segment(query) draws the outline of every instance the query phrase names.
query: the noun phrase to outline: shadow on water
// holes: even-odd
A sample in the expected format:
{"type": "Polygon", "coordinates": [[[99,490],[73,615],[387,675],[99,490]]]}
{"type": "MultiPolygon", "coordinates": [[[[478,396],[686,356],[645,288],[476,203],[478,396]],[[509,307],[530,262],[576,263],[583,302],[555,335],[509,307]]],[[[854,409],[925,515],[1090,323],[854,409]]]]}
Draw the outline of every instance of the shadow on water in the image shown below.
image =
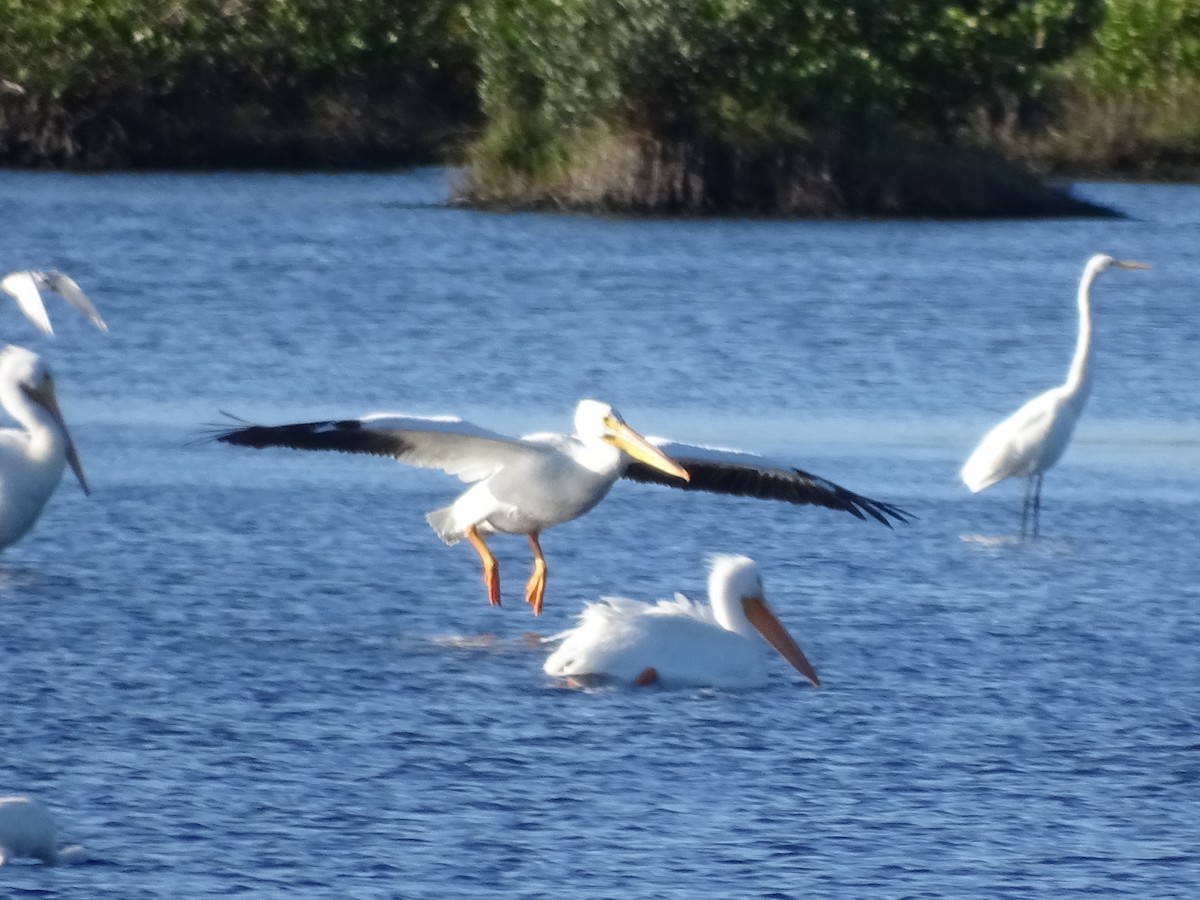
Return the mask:
{"type": "Polygon", "coordinates": [[[0,562],[0,595],[20,591],[30,591],[74,589],[79,587],[79,579],[57,573],[50,572],[24,564],[7,564],[0,562]]]}

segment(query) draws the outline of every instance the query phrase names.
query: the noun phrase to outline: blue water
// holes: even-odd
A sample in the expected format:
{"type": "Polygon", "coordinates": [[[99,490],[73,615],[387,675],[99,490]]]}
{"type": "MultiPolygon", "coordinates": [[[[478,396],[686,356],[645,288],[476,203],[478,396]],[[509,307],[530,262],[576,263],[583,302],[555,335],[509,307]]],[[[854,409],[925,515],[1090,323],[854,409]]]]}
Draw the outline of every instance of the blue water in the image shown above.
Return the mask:
{"type": "Polygon", "coordinates": [[[0,269],[59,266],[87,288],[112,327],[104,336],[52,297],[57,339],[42,339],[5,301],[3,335],[46,354],[94,492],[86,498],[67,476],[36,529],[0,561],[0,793],[33,793],[55,810],[64,841],[87,845],[92,864],[55,870],[24,863],[0,870],[3,896],[140,897],[1192,897],[1200,880],[1200,570],[1195,545],[1200,516],[1200,187],[1087,184],[1079,192],[1131,214],[1122,221],[897,222],[647,221],[533,214],[499,215],[441,208],[448,175],[0,175],[0,269]],[[489,609],[470,548],[442,546],[422,517],[460,489],[451,477],[372,458],[237,449],[201,440],[222,410],[266,423],[390,411],[458,414],[502,431],[565,429],[580,396],[611,400],[640,431],[773,453],[919,516],[893,531],[834,512],[622,484],[592,514],[544,535],[550,570],[546,614],[535,620],[519,599],[529,560],[523,539],[496,538],[507,604],[489,609]],[[613,592],[645,599],[703,591],[707,553],[746,552],[760,561],[770,599],[823,678],[815,692],[778,658],[765,691],[564,690],[540,673],[545,652],[525,637],[567,628],[585,600],[613,592]],[[1151,272],[1106,272],[1095,286],[1097,384],[1072,448],[1045,481],[1042,541],[1016,543],[1021,486],[1010,482],[973,497],[955,479],[961,462],[988,425],[1063,377],[1075,338],[1074,285],[1094,251],[1150,261],[1151,272]]]}

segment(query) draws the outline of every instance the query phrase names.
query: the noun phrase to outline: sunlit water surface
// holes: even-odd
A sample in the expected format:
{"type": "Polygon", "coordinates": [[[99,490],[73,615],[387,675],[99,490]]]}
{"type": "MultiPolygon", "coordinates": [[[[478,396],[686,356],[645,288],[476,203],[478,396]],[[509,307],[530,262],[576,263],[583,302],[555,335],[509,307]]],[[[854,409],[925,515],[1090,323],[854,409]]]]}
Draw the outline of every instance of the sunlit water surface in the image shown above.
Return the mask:
{"type": "Polygon", "coordinates": [[[1195,897],[1200,783],[1200,188],[1085,184],[1080,193],[1130,213],[1120,221],[899,222],[653,221],[446,210],[443,171],[397,175],[0,175],[0,268],[62,267],[87,288],[112,325],[105,337],[53,298],[57,339],[41,339],[13,308],[0,308],[7,337],[46,353],[95,493],[88,499],[67,479],[30,537],[5,552],[0,569],[0,793],[35,793],[57,812],[64,841],[87,844],[94,862],[69,869],[20,864],[0,870],[0,895],[44,897],[961,897],[1195,897]],[[523,539],[497,538],[507,603],[489,609],[469,547],[443,548],[422,517],[459,490],[454,479],[372,458],[235,449],[201,439],[224,412],[267,423],[390,411],[458,414],[506,432],[566,428],[581,396],[611,400],[640,431],[770,453],[908,509],[919,518],[894,531],[838,513],[622,484],[589,516],[545,534],[550,573],[546,614],[534,620],[519,598],[529,559],[523,539]],[[816,692],[776,658],[770,688],[756,692],[563,689],[540,673],[545,651],[528,638],[567,628],[585,600],[613,592],[647,599],[703,591],[707,554],[744,551],[761,562],[769,597],[823,678],[816,692]],[[1042,541],[1014,541],[1022,486],[1010,482],[973,497],[956,481],[957,468],[986,427],[1064,375],[1075,337],[1074,285],[1094,251],[1150,261],[1151,272],[1110,271],[1095,286],[1097,385],[1071,450],[1046,480],[1042,541]]]}

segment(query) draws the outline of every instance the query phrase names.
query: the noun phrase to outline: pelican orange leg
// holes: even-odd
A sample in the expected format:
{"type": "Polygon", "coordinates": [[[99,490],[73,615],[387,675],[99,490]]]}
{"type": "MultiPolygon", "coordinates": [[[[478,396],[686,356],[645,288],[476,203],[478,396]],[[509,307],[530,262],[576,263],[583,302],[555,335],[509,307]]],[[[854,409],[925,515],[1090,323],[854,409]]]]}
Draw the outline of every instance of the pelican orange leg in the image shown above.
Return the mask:
{"type": "Polygon", "coordinates": [[[547,570],[547,566],[540,547],[538,532],[533,532],[527,535],[529,544],[533,553],[533,569],[526,587],[526,602],[532,605],[534,616],[540,615],[542,609],[547,570]]]}
{"type": "Polygon", "coordinates": [[[480,557],[483,565],[483,581],[488,590],[489,605],[501,606],[501,599],[498,564],[495,558],[478,532],[476,527],[473,525],[467,528],[465,535],[480,557]]]}

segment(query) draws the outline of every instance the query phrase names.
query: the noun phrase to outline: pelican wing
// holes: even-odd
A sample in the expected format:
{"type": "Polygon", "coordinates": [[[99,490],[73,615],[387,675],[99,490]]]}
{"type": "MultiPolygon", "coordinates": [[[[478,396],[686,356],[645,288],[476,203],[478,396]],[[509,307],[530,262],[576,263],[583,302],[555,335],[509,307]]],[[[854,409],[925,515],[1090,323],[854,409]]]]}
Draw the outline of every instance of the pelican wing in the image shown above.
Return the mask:
{"type": "Polygon", "coordinates": [[[507,437],[453,417],[419,417],[378,414],[357,419],[265,426],[256,425],[219,432],[212,436],[220,442],[257,448],[278,447],[306,450],[319,450],[387,456],[409,465],[440,469],[469,483],[486,477],[505,465],[544,453],[545,448],[521,439],[507,437]]]}
{"type": "Polygon", "coordinates": [[[46,334],[53,334],[53,330],[44,306],[34,272],[19,271],[8,274],[0,283],[0,287],[13,297],[22,313],[40,330],[46,334]]]}
{"type": "Polygon", "coordinates": [[[69,304],[87,317],[94,327],[103,332],[107,332],[107,326],[97,309],[75,281],[69,276],[59,271],[50,271],[43,275],[44,282],[48,288],[63,297],[69,304]]]}
{"type": "Polygon", "coordinates": [[[636,461],[630,462],[623,476],[636,482],[660,484],[687,491],[700,491],[782,501],[800,505],[815,505],[848,512],[862,520],[869,516],[890,527],[890,519],[907,523],[909,514],[897,506],[865,497],[823,478],[794,467],[741,451],[684,444],[660,438],[649,438],[651,443],[687,470],[691,480],[686,482],[673,478],[636,461]]]}

